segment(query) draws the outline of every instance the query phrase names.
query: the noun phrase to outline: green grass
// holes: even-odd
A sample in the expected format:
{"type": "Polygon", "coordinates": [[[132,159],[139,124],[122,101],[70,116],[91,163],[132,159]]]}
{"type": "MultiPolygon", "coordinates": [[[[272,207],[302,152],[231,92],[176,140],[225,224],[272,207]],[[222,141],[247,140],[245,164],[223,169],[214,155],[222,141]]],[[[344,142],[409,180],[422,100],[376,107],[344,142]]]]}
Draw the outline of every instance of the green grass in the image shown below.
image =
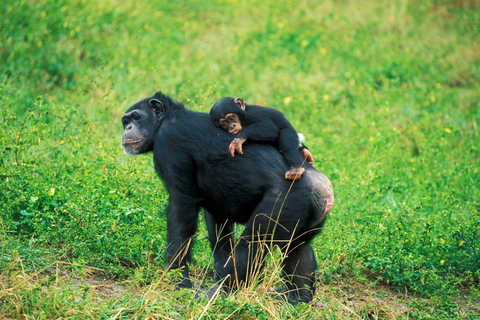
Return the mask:
{"type": "MultiPolygon", "coordinates": [[[[58,318],[190,318],[269,319],[420,318],[443,319],[480,317],[480,160],[480,1],[471,0],[320,1],[146,1],[88,0],[54,1],[0,1],[0,317],[45,319],[58,318]],[[193,110],[206,112],[222,96],[242,96],[246,102],[278,108],[305,137],[316,161],[315,166],[332,180],[336,201],[325,230],[314,242],[319,267],[318,292],[312,305],[289,306],[264,295],[279,280],[269,274],[278,268],[278,254],[273,253],[264,282],[211,302],[193,299],[191,293],[174,293],[165,276],[166,221],[165,210],[169,197],[153,169],[151,155],[126,157],[120,147],[121,115],[130,104],[161,89],[193,110]]],[[[202,220],[194,248],[193,268],[196,285],[210,285],[214,268],[202,220]]]]}

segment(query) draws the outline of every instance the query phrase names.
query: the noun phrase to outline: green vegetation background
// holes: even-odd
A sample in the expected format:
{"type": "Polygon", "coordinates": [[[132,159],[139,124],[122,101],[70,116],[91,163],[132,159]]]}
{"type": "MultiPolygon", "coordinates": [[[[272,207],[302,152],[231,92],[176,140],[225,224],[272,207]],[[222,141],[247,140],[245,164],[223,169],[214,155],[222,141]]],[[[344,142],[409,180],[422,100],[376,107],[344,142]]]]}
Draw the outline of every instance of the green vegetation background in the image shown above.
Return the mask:
{"type": "MultiPolygon", "coordinates": [[[[457,304],[461,295],[478,307],[480,267],[479,138],[480,110],[480,1],[417,0],[373,1],[244,1],[224,0],[210,1],[24,0],[14,1],[0,0],[0,314],[12,317],[26,313],[35,318],[71,317],[93,312],[93,318],[115,316],[107,310],[121,310],[117,316],[199,317],[206,303],[168,294],[159,300],[116,299],[87,308],[92,303],[88,295],[72,300],[66,292],[55,288],[55,298],[39,286],[16,287],[14,275],[35,273],[57,261],[72,263],[74,272],[90,266],[104,270],[107,276],[144,285],[157,281],[158,271],[165,268],[166,225],[164,213],[168,197],[153,169],[150,155],[127,157],[120,147],[121,115],[128,106],[160,89],[194,110],[208,112],[214,102],[224,96],[241,96],[248,102],[278,108],[305,137],[316,161],[315,167],[327,175],[333,183],[336,201],[325,230],[314,242],[319,266],[319,284],[328,285],[345,277],[359,283],[380,284],[427,299],[411,304],[402,317],[473,317],[476,311],[457,304]],[[156,313],[159,305],[171,315],[156,313]]],[[[213,318],[222,313],[234,318],[271,318],[273,311],[255,299],[246,301],[234,297],[214,302],[203,316],[213,318]]],[[[289,313],[276,310],[278,317],[344,317],[332,300],[329,308],[281,306],[289,313]]],[[[205,278],[212,278],[212,261],[204,227],[200,228],[195,246],[193,264],[205,270],[205,278]]],[[[314,300],[325,302],[320,294],[314,300]]]]}

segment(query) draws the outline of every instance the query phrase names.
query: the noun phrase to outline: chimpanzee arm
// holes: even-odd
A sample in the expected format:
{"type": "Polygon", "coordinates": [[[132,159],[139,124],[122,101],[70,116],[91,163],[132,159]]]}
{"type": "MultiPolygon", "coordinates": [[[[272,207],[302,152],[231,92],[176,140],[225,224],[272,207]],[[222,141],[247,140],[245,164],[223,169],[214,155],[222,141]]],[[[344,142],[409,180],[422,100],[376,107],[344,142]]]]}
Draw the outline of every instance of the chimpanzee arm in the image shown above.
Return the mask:
{"type": "Polygon", "coordinates": [[[274,122],[269,119],[263,119],[263,120],[250,124],[242,129],[236,136],[236,138],[250,140],[260,142],[271,142],[277,140],[279,133],[280,129],[274,122]]]}
{"type": "Polygon", "coordinates": [[[185,288],[191,288],[192,286],[189,276],[189,271],[187,263],[190,261],[190,254],[192,245],[193,237],[196,232],[198,213],[199,209],[196,201],[187,196],[183,196],[170,193],[169,203],[167,210],[167,240],[168,244],[167,251],[167,261],[169,270],[174,270],[181,269],[181,273],[180,277],[173,280],[178,283],[178,287],[185,288]]]}
{"type": "Polygon", "coordinates": [[[189,278],[188,265],[193,237],[196,231],[200,201],[195,185],[191,178],[195,171],[190,157],[185,157],[183,151],[182,146],[183,140],[177,137],[174,131],[170,131],[171,134],[160,136],[164,139],[157,139],[154,151],[154,162],[156,171],[163,180],[167,189],[169,196],[169,203],[167,209],[167,262],[169,270],[174,270],[181,269],[180,278],[171,280],[177,283],[179,287],[187,288],[191,287],[191,282],[189,278]],[[176,136],[180,145],[172,151],[172,147],[166,143],[173,140],[176,136]],[[157,152],[162,149],[165,152],[157,152]]]}
{"type": "Polygon", "coordinates": [[[260,121],[253,123],[243,127],[241,131],[237,134],[229,146],[229,150],[233,158],[236,150],[239,154],[243,154],[243,150],[242,146],[245,141],[248,140],[260,142],[272,142],[277,140],[279,131],[279,128],[274,122],[267,118],[265,118],[260,121]]]}

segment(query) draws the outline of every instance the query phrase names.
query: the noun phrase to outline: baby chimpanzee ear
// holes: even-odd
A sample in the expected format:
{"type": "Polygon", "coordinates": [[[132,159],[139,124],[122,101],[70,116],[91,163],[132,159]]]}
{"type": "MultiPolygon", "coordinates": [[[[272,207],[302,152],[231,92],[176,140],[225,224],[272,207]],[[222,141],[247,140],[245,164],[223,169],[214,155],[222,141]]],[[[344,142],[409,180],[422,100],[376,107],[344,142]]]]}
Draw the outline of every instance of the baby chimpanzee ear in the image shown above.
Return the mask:
{"type": "Polygon", "coordinates": [[[245,111],[246,106],[245,105],[242,98],[238,97],[237,97],[235,98],[234,99],[234,103],[235,103],[243,110],[241,111],[245,111]]]}
{"type": "Polygon", "coordinates": [[[165,107],[163,103],[159,100],[155,99],[152,99],[148,101],[151,108],[152,108],[157,118],[159,118],[163,116],[165,112],[165,107]]]}

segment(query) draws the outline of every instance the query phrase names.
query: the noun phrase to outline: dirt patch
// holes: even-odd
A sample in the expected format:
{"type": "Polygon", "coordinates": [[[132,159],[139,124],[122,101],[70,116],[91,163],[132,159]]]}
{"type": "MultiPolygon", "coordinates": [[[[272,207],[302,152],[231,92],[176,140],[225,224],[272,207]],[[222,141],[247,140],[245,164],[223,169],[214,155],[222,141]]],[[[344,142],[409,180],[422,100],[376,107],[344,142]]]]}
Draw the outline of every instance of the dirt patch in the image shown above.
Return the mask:
{"type": "Polygon", "coordinates": [[[59,287],[66,286],[72,286],[73,290],[81,289],[88,290],[97,302],[112,299],[117,300],[123,297],[127,292],[131,294],[131,290],[123,283],[113,279],[109,279],[102,275],[103,274],[102,270],[94,268],[90,268],[83,266],[82,275],[62,268],[51,268],[44,271],[38,275],[39,280],[49,277],[55,277],[59,280],[57,282],[59,287]]]}
{"type": "MultiPolygon", "coordinates": [[[[403,292],[398,288],[382,284],[360,283],[346,277],[337,280],[335,284],[323,285],[317,285],[317,291],[316,298],[332,302],[336,305],[336,309],[346,314],[364,319],[385,319],[414,318],[435,313],[440,297],[428,299],[417,296],[411,293],[406,290],[403,292]]],[[[462,318],[469,319],[480,319],[480,299],[473,298],[469,292],[465,291],[464,295],[460,294],[457,300],[457,315],[462,318]]]]}

